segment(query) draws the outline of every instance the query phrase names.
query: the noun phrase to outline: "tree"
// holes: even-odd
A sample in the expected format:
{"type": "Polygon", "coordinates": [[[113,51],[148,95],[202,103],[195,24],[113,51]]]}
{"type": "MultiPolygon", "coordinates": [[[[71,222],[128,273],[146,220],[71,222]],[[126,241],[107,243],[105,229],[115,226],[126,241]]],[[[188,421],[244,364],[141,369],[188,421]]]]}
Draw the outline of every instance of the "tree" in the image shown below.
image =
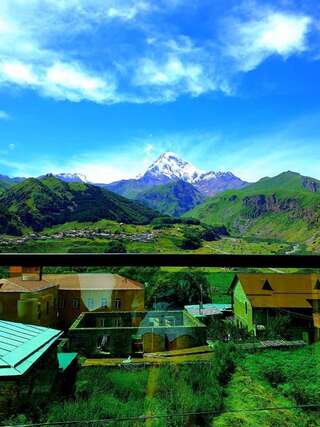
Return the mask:
{"type": "Polygon", "coordinates": [[[206,274],[201,272],[190,269],[188,272],[166,273],[162,272],[159,276],[155,285],[150,290],[149,298],[151,303],[158,302],[156,303],[164,302],[169,303],[171,307],[182,308],[186,305],[191,304],[199,304],[201,301],[205,303],[210,301],[209,294],[209,285],[206,274]]]}
{"type": "Polygon", "coordinates": [[[125,253],[127,252],[125,244],[122,241],[118,240],[111,240],[107,242],[107,243],[104,250],[104,253],[125,253]]]}
{"type": "Polygon", "coordinates": [[[190,230],[186,229],[184,233],[183,238],[180,244],[180,248],[187,250],[192,250],[200,248],[202,245],[200,234],[199,232],[192,230],[190,230]]]}
{"type": "Polygon", "coordinates": [[[216,232],[213,228],[209,228],[205,229],[201,236],[203,240],[208,241],[215,241],[220,239],[219,235],[216,232]]]}

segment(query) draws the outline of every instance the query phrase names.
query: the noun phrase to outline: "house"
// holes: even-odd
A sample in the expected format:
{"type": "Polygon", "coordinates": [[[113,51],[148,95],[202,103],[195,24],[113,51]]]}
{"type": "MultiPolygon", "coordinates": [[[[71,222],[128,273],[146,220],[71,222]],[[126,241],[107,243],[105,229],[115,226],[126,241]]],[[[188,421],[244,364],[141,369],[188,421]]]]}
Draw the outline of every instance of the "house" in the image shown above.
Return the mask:
{"type": "Polygon", "coordinates": [[[6,279],[0,279],[0,319],[5,320],[55,327],[58,321],[58,286],[41,278],[41,276],[18,275],[15,277],[10,277],[6,279]]]}
{"type": "Polygon", "coordinates": [[[143,284],[116,274],[100,273],[85,273],[83,274],[47,274],[42,276],[45,280],[58,286],[59,292],[59,298],[58,309],[62,327],[67,328],[71,325],[82,312],[109,311],[139,311],[144,310],[144,288],[143,284]]]}
{"type": "Polygon", "coordinates": [[[301,338],[303,333],[308,335],[311,340],[318,340],[320,328],[320,275],[312,274],[237,274],[232,283],[229,290],[232,295],[232,306],[234,314],[234,318],[237,325],[245,328],[256,335],[258,331],[265,328],[269,321],[277,316],[289,316],[298,336],[301,338]]]}
{"type": "Polygon", "coordinates": [[[117,312],[110,312],[82,313],[69,329],[68,334],[71,350],[79,352],[89,357],[124,356],[141,356],[146,353],[188,348],[197,346],[206,345],[206,326],[185,311],[155,311],[117,312]]]}
{"type": "Polygon", "coordinates": [[[41,268],[35,267],[10,267],[10,278],[0,279],[0,319],[53,327],[58,326],[67,329],[83,311],[138,311],[144,310],[144,285],[138,282],[116,274],[93,273],[89,274],[42,274],[41,268]]]}
{"type": "Polygon", "coordinates": [[[58,362],[56,348],[57,340],[63,333],[58,330],[32,325],[0,320],[0,418],[17,412],[23,410],[24,405],[28,405],[32,402],[39,404],[44,403],[51,394],[58,371],[58,362]]]}

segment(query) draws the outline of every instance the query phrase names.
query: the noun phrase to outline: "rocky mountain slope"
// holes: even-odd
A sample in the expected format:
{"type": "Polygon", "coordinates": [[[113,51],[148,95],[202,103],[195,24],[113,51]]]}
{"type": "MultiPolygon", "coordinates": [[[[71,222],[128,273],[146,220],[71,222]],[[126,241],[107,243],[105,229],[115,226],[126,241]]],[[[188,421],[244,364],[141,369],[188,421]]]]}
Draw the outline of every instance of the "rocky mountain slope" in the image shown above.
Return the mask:
{"type": "Polygon", "coordinates": [[[224,223],[235,234],[267,238],[274,238],[302,242],[315,237],[319,234],[320,216],[320,181],[289,171],[272,178],[265,178],[240,190],[230,190],[209,198],[203,203],[183,215],[196,218],[208,224],[224,223]]]}

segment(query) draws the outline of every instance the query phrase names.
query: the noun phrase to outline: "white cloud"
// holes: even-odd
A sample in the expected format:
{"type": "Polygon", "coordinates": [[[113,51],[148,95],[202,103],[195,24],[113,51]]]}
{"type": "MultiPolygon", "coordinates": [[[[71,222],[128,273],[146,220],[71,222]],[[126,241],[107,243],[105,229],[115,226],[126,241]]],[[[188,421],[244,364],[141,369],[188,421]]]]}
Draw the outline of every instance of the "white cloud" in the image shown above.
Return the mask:
{"type": "Polygon", "coordinates": [[[6,111],[2,110],[0,110],[0,120],[10,120],[11,118],[11,116],[6,111]]]}
{"type": "MultiPolygon", "coordinates": [[[[207,38],[202,38],[171,14],[178,7],[188,7],[188,3],[178,0],[79,0],[0,0],[0,86],[12,86],[36,90],[43,96],[76,102],[84,100],[100,103],[129,102],[134,103],[171,101],[184,94],[198,96],[204,93],[216,91],[231,93],[233,77],[238,73],[252,70],[269,56],[276,54],[284,57],[305,51],[308,47],[306,38],[313,22],[309,16],[290,12],[280,11],[275,7],[267,9],[258,6],[248,15],[226,19],[217,37],[207,29],[207,38]]],[[[219,17],[215,17],[218,29],[219,17]]],[[[207,6],[209,16],[211,9],[207,6]]],[[[195,11],[200,3],[194,6],[195,11]]]]}
{"type": "Polygon", "coordinates": [[[14,61],[10,62],[0,62],[0,81],[7,82],[15,83],[21,85],[30,85],[32,86],[38,84],[38,78],[34,73],[31,66],[23,63],[19,61],[14,61]]]}
{"type": "Polygon", "coordinates": [[[179,48],[179,44],[171,40],[165,49],[170,52],[163,55],[159,54],[157,58],[153,55],[149,57],[145,57],[140,59],[137,64],[134,77],[134,84],[143,88],[148,93],[153,93],[155,100],[162,99],[164,101],[170,101],[185,93],[194,96],[198,96],[206,92],[217,90],[225,90],[224,86],[218,83],[218,78],[212,70],[212,66],[205,68],[205,63],[206,59],[203,52],[199,52],[198,48],[193,48],[191,44],[186,48],[179,48]]]}
{"type": "Polygon", "coordinates": [[[11,142],[8,146],[8,147],[10,150],[14,150],[16,147],[16,145],[12,143],[11,142]]]}
{"type": "MultiPolygon", "coordinates": [[[[92,162],[67,166],[65,170],[71,173],[81,173],[85,175],[90,182],[99,183],[109,183],[115,181],[132,177],[132,170],[125,168],[120,168],[122,167],[112,165],[110,162],[96,161],[97,162],[92,162]],[[130,173],[127,171],[130,170],[130,173]]],[[[57,173],[58,169],[54,172],[57,173]]]]}
{"type": "Polygon", "coordinates": [[[150,3],[149,3],[145,1],[135,1],[133,2],[127,6],[116,5],[111,7],[107,10],[107,16],[111,18],[118,18],[126,21],[134,19],[139,13],[147,12],[151,10],[153,8],[150,3]]]}
{"type": "Polygon", "coordinates": [[[60,99],[68,99],[74,101],[79,101],[83,99],[91,100],[97,102],[114,102],[116,98],[115,92],[115,88],[112,82],[108,82],[107,78],[103,79],[82,70],[80,66],[73,64],[63,63],[59,62],[54,64],[46,70],[45,76],[42,85],[45,92],[46,93],[60,99]]]}
{"type": "Polygon", "coordinates": [[[271,55],[277,54],[283,57],[302,52],[307,49],[307,41],[306,37],[312,21],[309,16],[289,14],[267,10],[262,13],[257,17],[245,20],[237,21],[234,20],[229,23],[229,31],[227,34],[227,42],[226,44],[227,54],[236,60],[241,71],[249,71],[255,68],[264,60],[271,55]]]}

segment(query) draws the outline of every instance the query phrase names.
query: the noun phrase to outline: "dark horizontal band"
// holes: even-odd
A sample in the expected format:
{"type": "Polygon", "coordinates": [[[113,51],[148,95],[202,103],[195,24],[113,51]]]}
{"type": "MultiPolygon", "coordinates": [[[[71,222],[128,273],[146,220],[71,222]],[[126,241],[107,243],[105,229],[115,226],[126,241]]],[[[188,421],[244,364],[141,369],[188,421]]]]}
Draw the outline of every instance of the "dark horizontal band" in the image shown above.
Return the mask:
{"type": "Polygon", "coordinates": [[[163,266],[200,267],[238,267],[253,268],[257,267],[286,268],[312,268],[316,269],[320,268],[320,256],[316,255],[249,255],[209,254],[115,254],[88,253],[71,254],[41,253],[0,253],[0,266],[7,266],[14,265],[21,266],[90,266],[163,266]]]}

